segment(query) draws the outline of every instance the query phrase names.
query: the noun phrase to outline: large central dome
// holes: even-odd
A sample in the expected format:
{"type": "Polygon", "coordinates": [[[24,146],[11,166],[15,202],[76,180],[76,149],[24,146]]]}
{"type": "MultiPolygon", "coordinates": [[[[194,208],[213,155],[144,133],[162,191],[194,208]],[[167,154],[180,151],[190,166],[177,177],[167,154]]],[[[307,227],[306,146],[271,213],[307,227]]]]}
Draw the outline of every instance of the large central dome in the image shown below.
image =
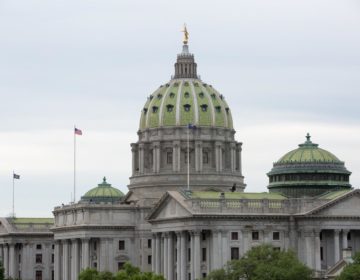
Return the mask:
{"type": "Polygon", "coordinates": [[[188,45],[184,45],[182,52],[177,57],[177,61],[175,64],[175,74],[172,80],[165,84],[160,86],[154,93],[149,96],[142,110],[140,122],[140,130],[162,127],[182,126],[186,126],[190,123],[198,126],[215,127],[219,127],[233,129],[232,116],[228,105],[225,100],[223,95],[221,94],[210,85],[205,83],[198,78],[196,70],[197,66],[194,60],[194,56],[188,52],[188,45]]]}

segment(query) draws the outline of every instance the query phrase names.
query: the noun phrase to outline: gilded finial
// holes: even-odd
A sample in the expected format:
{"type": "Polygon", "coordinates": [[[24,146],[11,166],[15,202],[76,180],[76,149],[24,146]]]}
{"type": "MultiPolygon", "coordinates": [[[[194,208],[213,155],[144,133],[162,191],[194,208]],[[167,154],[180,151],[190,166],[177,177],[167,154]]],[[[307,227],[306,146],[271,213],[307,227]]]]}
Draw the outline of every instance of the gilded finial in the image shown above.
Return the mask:
{"type": "Polygon", "coordinates": [[[188,44],[189,34],[186,27],[186,24],[184,24],[184,29],[180,32],[183,32],[184,33],[183,42],[186,46],[188,44]]]}

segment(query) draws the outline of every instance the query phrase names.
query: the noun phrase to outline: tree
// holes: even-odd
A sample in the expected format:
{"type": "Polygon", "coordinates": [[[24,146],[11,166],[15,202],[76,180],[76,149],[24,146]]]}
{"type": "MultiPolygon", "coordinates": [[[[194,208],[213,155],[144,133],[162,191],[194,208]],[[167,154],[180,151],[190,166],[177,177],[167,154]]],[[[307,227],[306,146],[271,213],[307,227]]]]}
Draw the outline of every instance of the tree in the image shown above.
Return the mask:
{"type": "Polygon", "coordinates": [[[79,280],[98,280],[99,272],[95,269],[88,268],[80,272],[79,276],[79,280]]]}
{"type": "Polygon", "coordinates": [[[4,272],[4,268],[1,261],[0,262],[0,280],[4,280],[5,278],[4,272]]]}
{"type": "Polygon", "coordinates": [[[270,245],[262,245],[254,247],[246,253],[244,257],[239,260],[230,261],[223,269],[212,271],[206,279],[209,280],[236,280],[240,279],[253,280],[311,280],[312,271],[298,260],[295,254],[291,251],[282,251],[276,250],[270,245]]]}
{"type": "Polygon", "coordinates": [[[353,258],[353,263],[350,264],[345,267],[342,272],[336,279],[337,280],[355,280],[360,279],[360,252],[358,253],[356,253],[353,258]]]}

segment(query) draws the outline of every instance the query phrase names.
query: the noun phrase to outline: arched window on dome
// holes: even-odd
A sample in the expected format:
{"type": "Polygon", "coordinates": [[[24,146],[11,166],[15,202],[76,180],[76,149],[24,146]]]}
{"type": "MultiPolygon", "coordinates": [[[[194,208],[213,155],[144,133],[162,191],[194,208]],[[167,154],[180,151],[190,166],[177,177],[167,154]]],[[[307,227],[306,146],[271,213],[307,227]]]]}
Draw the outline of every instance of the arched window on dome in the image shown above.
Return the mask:
{"type": "Polygon", "coordinates": [[[219,113],[221,112],[221,106],[215,106],[216,112],[219,113]]]}
{"type": "Polygon", "coordinates": [[[169,98],[174,98],[175,97],[175,93],[171,92],[169,96],[171,97],[169,98]]]}
{"type": "Polygon", "coordinates": [[[191,107],[191,105],[189,104],[185,104],[184,106],[184,110],[187,112],[189,112],[191,107]]]}
{"type": "Polygon", "coordinates": [[[185,98],[189,98],[190,96],[189,92],[185,92],[184,95],[185,98]]]}
{"type": "Polygon", "coordinates": [[[204,98],[204,93],[202,92],[200,92],[199,95],[200,98],[204,98]]]}
{"type": "Polygon", "coordinates": [[[206,112],[207,110],[208,105],[206,104],[202,104],[201,106],[200,104],[201,110],[201,111],[206,112]]]}
{"type": "Polygon", "coordinates": [[[167,110],[167,112],[172,112],[174,107],[173,105],[169,104],[167,106],[166,104],[167,110]]]}
{"type": "Polygon", "coordinates": [[[144,115],[148,114],[147,113],[148,109],[146,108],[143,109],[144,115]]]}
{"type": "Polygon", "coordinates": [[[157,106],[153,106],[152,108],[152,112],[155,113],[159,112],[158,111],[158,107],[157,106]]]}
{"type": "Polygon", "coordinates": [[[216,96],[213,92],[211,95],[212,99],[216,99],[216,96]]]}
{"type": "Polygon", "coordinates": [[[228,115],[229,113],[229,108],[227,107],[226,106],[225,110],[228,115]]]}
{"type": "Polygon", "coordinates": [[[162,97],[162,94],[158,94],[157,97],[159,99],[163,98],[162,97]]]}

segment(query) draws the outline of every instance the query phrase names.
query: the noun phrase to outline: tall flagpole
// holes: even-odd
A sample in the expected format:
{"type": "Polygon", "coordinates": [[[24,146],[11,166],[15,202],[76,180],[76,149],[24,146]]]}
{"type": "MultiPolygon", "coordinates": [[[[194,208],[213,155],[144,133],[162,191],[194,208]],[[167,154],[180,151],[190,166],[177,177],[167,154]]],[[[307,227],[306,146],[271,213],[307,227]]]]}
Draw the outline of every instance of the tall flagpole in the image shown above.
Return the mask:
{"type": "Polygon", "coordinates": [[[190,163],[189,146],[189,133],[190,129],[188,124],[187,135],[187,189],[189,192],[190,188],[190,163]]]}
{"type": "Polygon", "coordinates": [[[15,215],[15,198],[14,200],[15,192],[15,181],[14,174],[15,174],[13,170],[13,177],[12,175],[13,179],[13,190],[12,205],[12,216],[14,219],[15,215]]]}
{"type": "Polygon", "coordinates": [[[73,200],[74,204],[76,200],[76,134],[75,132],[76,126],[74,126],[73,135],[74,133],[74,178],[73,178],[74,180],[73,185],[74,183],[73,200]]]}

